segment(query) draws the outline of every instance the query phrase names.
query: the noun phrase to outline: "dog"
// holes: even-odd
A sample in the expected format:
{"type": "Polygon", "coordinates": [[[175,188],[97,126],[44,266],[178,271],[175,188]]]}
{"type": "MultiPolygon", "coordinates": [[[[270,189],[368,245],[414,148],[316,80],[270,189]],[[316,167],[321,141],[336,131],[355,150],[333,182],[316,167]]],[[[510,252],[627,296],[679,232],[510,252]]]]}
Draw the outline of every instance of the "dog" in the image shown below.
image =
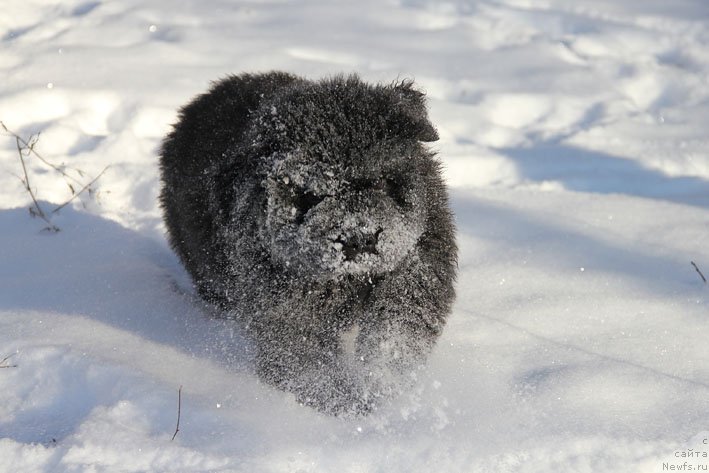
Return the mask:
{"type": "Polygon", "coordinates": [[[341,75],[313,81],[283,72],[227,76],[181,109],[177,123],[163,142],[160,157],[162,184],[160,199],[170,244],[186,267],[202,299],[217,306],[222,316],[236,320],[255,346],[255,371],[263,381],[294,394],[299,402],[331,415],[366,415],[407,386],[441,334],[454,300],[457,257],[454,222],[439,162],[425,144],[439,138],[427,115],[425,96],[409,81],[368,85],[356,75],[341,75]]]}

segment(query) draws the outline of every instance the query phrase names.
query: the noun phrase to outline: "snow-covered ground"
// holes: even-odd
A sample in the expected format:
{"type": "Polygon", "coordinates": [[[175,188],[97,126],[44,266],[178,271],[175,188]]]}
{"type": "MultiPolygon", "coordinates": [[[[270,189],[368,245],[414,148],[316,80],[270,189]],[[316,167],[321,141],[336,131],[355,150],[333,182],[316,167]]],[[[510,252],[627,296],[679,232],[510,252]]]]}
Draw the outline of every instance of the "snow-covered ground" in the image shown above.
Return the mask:
{"type": "MultiPolygon", "coordinates": [[[[87,180],[109,165],[92,198],[84,195],[51,218],[60,233],[42,232],[45,223],[30,215],[14,138],[0,136],[0,359],[9,356],[0,369],[0,472],[616,472],[707,471],[709,467],[709,289],[690,262],[709,275],[709,8],[705,0],[454,0],[272,1],[184,0],[9,0],[0,12],[0,120],[23,137],[42,132],[35,149],[48,160],[82,169],[87,180]],[[445,165],[458,225],[461,251],[457,302],[449,325],[414,390],[366,419],[331,419],[296,404],[291,396],[262,385],[250,372],[241,337],[230,324],[214,319],[192,294],[188,277],[166,244],[156,197],[159,187],[155,153],[179,106],[229,72],[282,69],[313,77],[351,70],[374,82],[411,76],[426,91],[441,140],[433,144],[445,165]],[[178,390],[182,386],[180,430],[174,440],[178,390]]],[[[65,181],[34,157],[26,157],[31,185],[46,210],[70,197],[65,181]]]]}

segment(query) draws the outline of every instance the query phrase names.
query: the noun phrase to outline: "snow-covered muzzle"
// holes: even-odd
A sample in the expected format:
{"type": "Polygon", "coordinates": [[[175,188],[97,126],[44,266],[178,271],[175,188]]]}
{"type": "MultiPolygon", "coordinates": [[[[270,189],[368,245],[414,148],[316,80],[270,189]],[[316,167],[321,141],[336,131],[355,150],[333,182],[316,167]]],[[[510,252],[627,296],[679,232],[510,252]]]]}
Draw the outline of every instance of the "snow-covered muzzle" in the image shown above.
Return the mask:
{"type": "Polygon", "coordinates": [[[270,250],[272,260],[298,274],[323,280],[336,278],[343,275],[378,274],[392,271],[415,247],[423,231],[425,218],[421,197],[423,192],[411,192],[418,182],[392,169],[357,180],[345,178],[346,172],[320,162],[306,164],[291,155],[287,159],[278,161],[263,183],[267,193],[266,216],[261,234],[264,245],[270,250]]]}

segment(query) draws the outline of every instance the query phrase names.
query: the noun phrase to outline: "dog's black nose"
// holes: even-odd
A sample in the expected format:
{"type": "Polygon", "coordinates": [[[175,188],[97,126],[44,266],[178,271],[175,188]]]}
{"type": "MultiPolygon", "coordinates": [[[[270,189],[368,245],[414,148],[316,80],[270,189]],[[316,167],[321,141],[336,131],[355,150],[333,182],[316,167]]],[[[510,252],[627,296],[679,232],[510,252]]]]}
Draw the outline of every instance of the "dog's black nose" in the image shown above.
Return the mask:
{"type": "Polygon", "coordinates": [[[381,228],[374,233],[357,234],[346,240],[340,237],[337,241],[342,244],[345,261],[350,261],[355,259],[358,254],[372,254],[379,255],[376,245],[382,230],[381,228]]]}

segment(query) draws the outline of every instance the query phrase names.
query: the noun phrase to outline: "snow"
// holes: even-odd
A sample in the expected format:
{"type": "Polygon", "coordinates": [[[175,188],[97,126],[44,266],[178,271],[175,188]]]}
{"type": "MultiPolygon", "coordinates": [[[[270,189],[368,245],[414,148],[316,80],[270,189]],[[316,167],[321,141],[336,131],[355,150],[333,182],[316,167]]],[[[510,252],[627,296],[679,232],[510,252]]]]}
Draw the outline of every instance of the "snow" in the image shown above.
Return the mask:
{"type": "MultiPolygon", "coordinates": [[[[708,288],[690,262],[709,274],[708,224],[709,192],[709,87],[709,9],[703,0],[651,1],[470,0],[304,1],[126,1],[26,0],[9,2],[0,18],[1,121],[24,137],[41,131],[37,149],[47,159],[96,175],[109,164],[95,198],[83,196],[51,218],[60,233],[42,232],[45,223],[29,215],[14,138],[0,139],[0,359],[16,367],[0,368],[0,471],[15,472],[282,472],[444,471],[449,472],[647,472],[707,468],[709,428],[708,288]],[[411,76],[428,93],[431,116],[442,139],[432,145],[444,162],[459,230],[460,270],[457,301],[448,326],[414,389],[368,418],[329,419],[260,383],[251,373],[245,342],[228,322],[216,320],[194,296],[187,276],[166,244],[156,197],[159,189],[156,150],[181,104],[229,72],[281,69],[312,77],[353,70],[372,82],[411,76]],[[174,440],[178,388],[182,386],[180,430],[174,440]]],[[[64,180],[33,157],[27,157],[31,183],[46,210],[70,197],[64,180]]]]}

